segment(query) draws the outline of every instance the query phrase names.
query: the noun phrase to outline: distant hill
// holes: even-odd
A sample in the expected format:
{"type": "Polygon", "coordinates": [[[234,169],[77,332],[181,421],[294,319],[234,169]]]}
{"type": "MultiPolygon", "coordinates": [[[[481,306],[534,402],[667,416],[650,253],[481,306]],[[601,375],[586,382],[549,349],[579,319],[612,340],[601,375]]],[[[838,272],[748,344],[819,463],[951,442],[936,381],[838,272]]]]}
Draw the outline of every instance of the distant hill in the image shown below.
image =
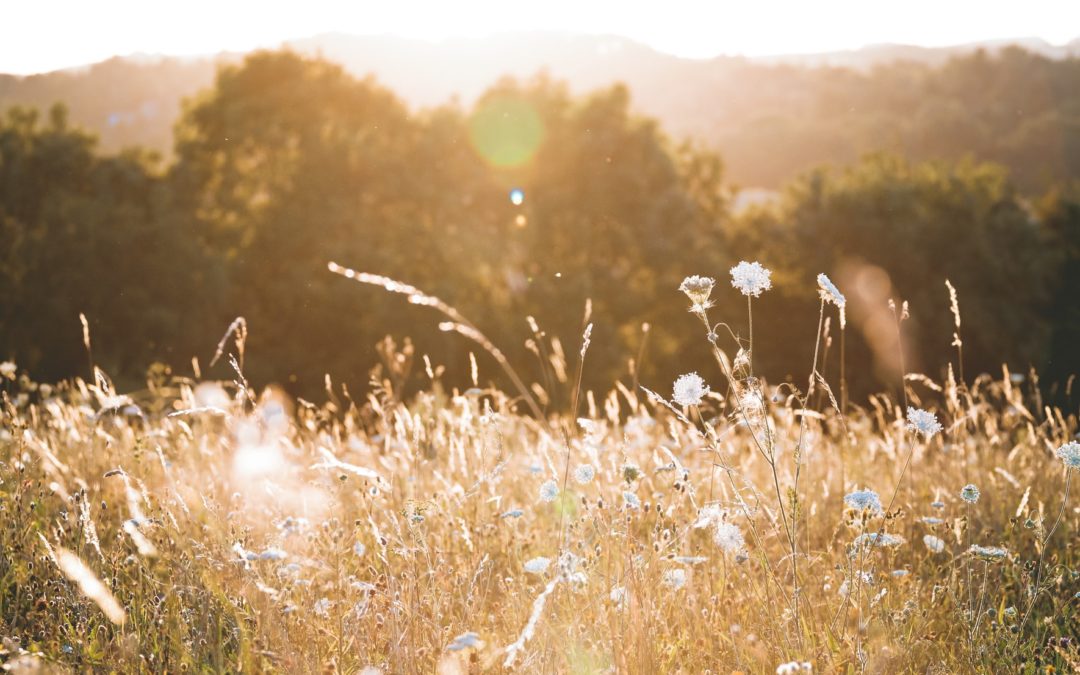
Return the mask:
{"type": "MultiPolygon", "coordinates": [[[[1028,39],[931,49],[899,45],[876,45],[854,51],[761,58],[682,59],[621,37],[537,32],[432,42],[389,36],[321,35],[288,43],[289,48],[337,61],[358,76],[371,74],[415,107],[432,107],[456,98],[466,106],[503,74],[528,78],[542,71],[567,82],[576,93],[622,81],[630,87],[637,110],[659,119],[674,137],[692,136],[721,151],[733,181],[773,189],[795,173],[823,162],[845,162],[874,149],[900,150],[917,157],[973,155],[1010,164],[1023,185],[1036,188],[1061,177],[1080,175],[1080,38],[1060,47],[1028,39]]],[[[104,152],[139,144],[167,153],[182,100],[211,85],[218,65],[240,60],[241,54],[224,54],[188,59],[158,56],[115,58],[91,66],[26,77],[0,75],[0,110],[17,104],[45,108],[57,101],[68,103],[72,121],[98,132],[104,152]]]]}

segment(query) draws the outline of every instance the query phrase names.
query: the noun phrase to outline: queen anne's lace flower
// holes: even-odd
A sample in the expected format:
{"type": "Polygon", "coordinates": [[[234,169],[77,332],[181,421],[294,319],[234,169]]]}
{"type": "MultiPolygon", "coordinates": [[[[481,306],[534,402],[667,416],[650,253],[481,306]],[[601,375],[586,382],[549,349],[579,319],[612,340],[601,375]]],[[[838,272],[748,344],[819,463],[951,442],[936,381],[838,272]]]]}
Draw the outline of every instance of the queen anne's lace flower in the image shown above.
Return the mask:
{"type": "Polygon", "coordinates": [[[928,440],[938,433],[942,431],[942,427],[933,413],[925,410],[908,407],[907,412],[908,430],[922,434],[924,439],[928,440]]]}
{"type": "Polygon", "coordinates": [[[858,511],[870,511],[875,514],[879,514],[883,511],[879,496],[876,492],[868,489],[853,491],[844,497],[844,501],[849,507],[858,511]]]}
{"type": "Polygon", "coordinates": [[[738,526],[733,523],[727,522],[722,522],[717,524],[714,533],[714,540],[719,547],[726,552],[735,554],[741,552],[745,547],[745,543],[743,535],[738,526]]]}
{"type": "Polygon", "coordinates": [[[944,542],[940,537],[928,534],[923,536],[923,541],[928,550],[929,550],[933,553],[941,553],[944,549],[944,542]]]}
{"type": "Polygon", "coordinates": [[[980,559],[990,562],[998,562],[1007,559],[1008,555],[1008,551],[1001,547],[985,547],[974,543],[969,549],[969,554],[980,559]]]}
{"type": "Polygon", "coordinates": [[[682,406],[699,405],[703,399],[709,392],[709,388],[698,374],[695,372],[680,376],[674,384],[673,391],[673,398],[676,403],[682,406]]]}
{"type": "Polygon", "coordinates": [[[547,502],[553,502],[558,496],[559,492],[559,488],[557,484],[554,480],[549,480],[541,485],[539,494],[542,501],[547,502]]]}
{"type": "Polygon", "coordinates": [[[1073,469],[1080,469],[1080,442],[1072,441],[1063,445],[1056,450],[1056,456],[1062,460],[1066,467],[1073,469]]]}
{"type": "Polygon", "coordinates": [[[733,286],[748,297],[758,297],[763,292],[771,288],[771,271],[764,267],[759,262],[752,262],[742,261],[730,270],[733,286]]]}
{"type": "Polygon", "coordinates": [[[826,275],[822,273],[817,276],[820,297],[825,301],[833,304],[842,309],[846,306],[846,298],[826,275]]]}
{"type": "Polygon", "coordinates": [[[686,294],[693,304],[692,311],[699,311],[709,306],[709,298],[713,289],[715,284],[715,280],[711,278],[696,275],[685,278],[679,288],[679,290],[686,294]]]}
{"type": "Polygon", "coordinates": [[[977,503],[980,497],[980,492],[977,486],[973,484],[968,484],[961,489],[960,496],[964,501],[972,504],[977,503]]]}
{"type": "Polygon", "coordinates": [[[574,472],[574,478],[577,483],[582,484],[588,484],[595,478],[595,468],[590,464],[582,464],[577,467],[574,472]]]}

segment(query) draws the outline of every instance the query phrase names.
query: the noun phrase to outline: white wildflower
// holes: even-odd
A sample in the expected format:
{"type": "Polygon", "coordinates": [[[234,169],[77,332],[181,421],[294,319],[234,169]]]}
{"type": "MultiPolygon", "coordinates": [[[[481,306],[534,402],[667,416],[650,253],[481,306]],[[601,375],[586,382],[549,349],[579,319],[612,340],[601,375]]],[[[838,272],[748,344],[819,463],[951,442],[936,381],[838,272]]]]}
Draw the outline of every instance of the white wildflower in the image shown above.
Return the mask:
{"type": "Polygon", "coordinates": [[[544,502],[552,502],[559,496],[559,488],[557,483],[553,480],[549,480],[541,485],[539,492],[540,499],[544,502]]]}
{"type": "Polygon", "coordinates": [[[928,411],[914,408],[909,406],[907,409],[907,418],[908,422],[907,427],[909,431],[921,433],[926,441],[938,433],[942,431],[942,427],[934,414],[928,411]]]}
{"type": "Polygon", "coordinates": [[[674,384],[673,391],[673,398],[676,403],[682,406],[700,405],[703,399],[709,392],[709,388],[698,374],[695,372],[680,376],[674,384]]]}
{"type": "Polygon", "coordinates": [[[1008,552],[1005,548],[992,546],[988,547],[973,544],[969,549],[968,553],[982,560],[990,562],[998,562],[1008,558],[1008,552]]]}
{"type": "Polygon", "coordinates": [[[1080,443],[1075,441],[1071,441],[1058,448],[1055,453],[1057,457],[1063,461],[1064,465],[1070,469],[1080,469],[1080,443]]]}
{"type": "Polygon", "coordinates": [[[821,299],[831,303],[842,309],[846,306],[846,297],[840,292],[826,274],[822,273],[817,276],[819,292],[821,299]]]}
{"type": "Polygon", "coordinates": [[[762,292],[771,289],[771,271],[765,268],[760,263],[743,261],[730,270],[733,286],[748,297],[758,297],[762,292]]]}
{"type": "Polygon", "coordinates": [[[623,494],[624,502],[628,508],[634,509],[638,509],[642,506],[640,500],[635,493],[628,491],[624,491],[623,494]]]}
{"type": "Polygon", "coordinates": [[[481,642],[477,633],[470,631],[457,636],[446,649],[449,651],[460,651],[479,646],[481,642]]]}
{"type": "Polygon", "coordinates": [[[928,550],[929,550],[933,553],[941,553],[944,549],[944,542],[940,537],[928,534],[923,537],[923,541],[928,550]]]}
{"type": "Polygon", "coordinates": [[[869,511],[875,514],[881,514],[883,510],[879,496],[875,491],[868,489],[853,491],[844,497],[844,502],[851,508],[857,511],[869,511]]]}
{"type": "Polygon", "coordinates": [[[797,675],[801,673],[813,673],[812,663],[808,662],[793,661],[779,665],[776,670],[776,675],[797,675]]]}
{"type": "Polygon", "coordinates": [[[542,574],[546,572],[551,562],[549,558],[543,557],[537,557],[525,562],[524,567],[525,571],[534,574],[542,574]]]}
{"type": "Polygon", "coordinates": [[[721,522],[716,527],[714,534],[714,541],[721,549],[728,553],[738,553],[745,549],[745,543],[743,535],[739,527],[733,523],[727,522],[721,522]]]}
{"type": "Polygon", "coordinates": [[[574,472],[574,478],[576,482],[583,485],[591,482],[595,476],[595,468],[590,464],[582,464],[577,467],[574,472]]]}
{"type": "Polygon", "coordinates": [[[980,492],[977,486],[973,484],[968,484],[963,487],[960,493],[960,497],[966,502],[973,504],[977,503],[980,497],[980,492]]]}
{"type": "Polygon", "coordinates": [[[696,275],[685,278],[679,288],[679,290],[686,294],[693,303],[692,311],[701,311],[705,309],[709,306],[709,298],[715,284],[715,280],[711,278],[696,275]]]}
{"type": "Polygon", "coordinates": [[[674,590],[679,590],[685,586],[687,579],[687,575],[685,570],[681,568],[674,568],[666,571],[663,576],[663,583],[667,586],[674,590]]]}

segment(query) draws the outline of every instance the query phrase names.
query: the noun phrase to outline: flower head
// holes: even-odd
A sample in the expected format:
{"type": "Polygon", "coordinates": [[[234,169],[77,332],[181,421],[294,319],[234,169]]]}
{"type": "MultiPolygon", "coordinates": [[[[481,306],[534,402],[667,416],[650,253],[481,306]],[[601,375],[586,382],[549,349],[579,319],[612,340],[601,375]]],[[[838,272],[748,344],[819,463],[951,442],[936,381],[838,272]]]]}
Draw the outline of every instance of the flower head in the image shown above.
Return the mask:
{"type": "Polygon", "coordinates": [[[968,553],[973,556],[989,562],[998,562],[1007,559],[1008,555],[1008,551],[1001,547],[986,547],[974,544],[969,549],[968,553]]]}
{"type": "Polygon", "coordinates": [[[964,501],[973,504],[977,503],[980,497],[980,492],[977,486],[973,484],[968,484],[961,489],[960,496],[964,501]]]}
{"type": "Polygon", "coordinates": [[[551,562],[549,558],[543,557],[538,557],[531,559],[524,564],[525,571],[534,574],[543,574],[548,568],[551,562]]]}
{"type": "Polygon", "coordinates": [[[476,647],[480,645],[479,634],[470,631],[457,636],[446,649],[449,651],[460,651],[471,648],[476,647]]]}
{"type": "Polygon", "coordinates": [[[1080,443],[1075,441],[1071,441],[1058,448],[1055,453],[1069,469],[1080,469],[1080,443]]]}
{"type": "Polygon", "coordinates": [[[928,440],[938,433],[942,431],[942,427],[933,413],[922,409],[917,409],[909,406],[907,409],[907,418],[908,422],[907,427],[909,431],[921,433],[926,440],[928,440]]]}
{"type": "Polygon", "coordinates": [[[699,405],[704,397],[709,393],[709,388],[698,374],[695,372],[680,376],[674,384],[673,391],[673,398],[676,403],[682,406],[699,405]]]}
{"type": "Polygon", "coordinates": [[[887,533],[881,533],[874,532],[870,533],[864,533],[855,538],[854,543],[855,548],[870,547],[870,546],[883,547],[889,547],[902,545],[905,541],[903,537],[887,533]]]}
{"type": "Polygon", "coordinates": [[[595,478],[595,468],[590,464],[582,464],[577,467],[574,472],[574,478],[577,483],[582,484],[588,484],[595,478]]]}
{"type": "Polygon", "coordinates": [[[674,590],[678,590],[685,586],[686,582],[686,571],[681,568],[674,568],[666,571],[663,576],[663,583],[674,590]]]}
{"type": "Polygon", "coordinates": [[[639,509],[641,506],[641,502],[639,498],[635,493],[628,491],[624,491],[623,494],[624,502],[628,509],[639,509]]]}
{"type": "Polygon", "coordinates": [[[722,522],[717,524],[714,533],[714,540],[719,547],[726,552],[731,553],[738,553],[745,549],[745,543],[743,535],[739,527],[733,523],[727,522],[722,522]]]}
{"type": "Polygon", "coordinates": [[[752,262],[742,261],[730,270],[733,286],[748,297],[758,297],[762,292],[771,289],[771,271],[764,267],[759,262],[752,262]]]}
{"type": "Polygon", "coordinates": [[[879,514],[883,511],[879,496],[876,492],[868,489],[853,491],[844,497],[844,502],[851,508],[857,511],[870,511],[874,514],[879,514]]]}
{"type": "Polygon", "coordinates": [[[846,307],[846,298],[838,289],[828,276],[821,272],[817,277],[820,299],[831,303],[842,309],[846,307]]]}
{"type": "Polygon", "coordinates": [[[541,485],[539,493],[540,499],[545,502],[553,502],[558,497],[559,491],[558,484],[553,480],[549,480],[541,485]]]}
{"type": "Polygon", "coordinates": [[[923,536],[923,541],[928,550],[929,550],[933,553],[941,553],[944,549],[944,542],[941,538],[928,534],[923,536]]]}
{"type": "Polygon", "coordinates": [[[678,289],[688,296],[693,304],[691,311],[699,311],[709,306],[709,298],[713,289],[716,281],[710,277],[696,276],[686,277],[678,289]]]}
{"type": "Polygon", "coordinates": [[[776,675],[797,675],[801,673],[813,673],[813,668],[810,662],[793,661],[779,665],[776,669],[776,675]]]}

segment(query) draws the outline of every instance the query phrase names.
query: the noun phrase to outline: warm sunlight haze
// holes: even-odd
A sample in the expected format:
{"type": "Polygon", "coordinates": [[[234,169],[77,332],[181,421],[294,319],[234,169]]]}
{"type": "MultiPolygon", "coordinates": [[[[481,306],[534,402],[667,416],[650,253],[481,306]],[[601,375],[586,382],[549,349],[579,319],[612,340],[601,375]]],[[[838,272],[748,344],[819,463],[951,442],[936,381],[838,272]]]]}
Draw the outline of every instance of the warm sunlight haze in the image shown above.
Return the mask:
{"type": "Polygon", "coordinates": [[[0,24],[0,72],[28,74],[92,63],[115,55],[144,54],[198,55],[278,46],[285,41],[331,32],[371,35],[386,34],[431,41],[484,36],[499,32],[543,30],[621,35],[674,55],[692,58],[739,54],[754,56],[835,51],[887,43],[936,46],[1018,37],[1036,37],[1057,45],[1080,35],[1080,4],[1063,0],[1032,0],[1024,3],[1000,0],[917,0],[901,3],[867,2],[863,0],[764,0],[760,2],[687,0],[639,2],[553,0],[541,3],[468,0],[461,2],[343,2],[316,0],[301,4],[244,0],[174,2],[48,0],[10,3],[0,24]]]}
{"type": "Polygon", "coordinates": [[[1080,2],[782,0],[727,2],[306,2],[22,1],[0,6],[0,673],[431,675],[1061,675],[1080,669],[1080,459],[1080,2]]]}

